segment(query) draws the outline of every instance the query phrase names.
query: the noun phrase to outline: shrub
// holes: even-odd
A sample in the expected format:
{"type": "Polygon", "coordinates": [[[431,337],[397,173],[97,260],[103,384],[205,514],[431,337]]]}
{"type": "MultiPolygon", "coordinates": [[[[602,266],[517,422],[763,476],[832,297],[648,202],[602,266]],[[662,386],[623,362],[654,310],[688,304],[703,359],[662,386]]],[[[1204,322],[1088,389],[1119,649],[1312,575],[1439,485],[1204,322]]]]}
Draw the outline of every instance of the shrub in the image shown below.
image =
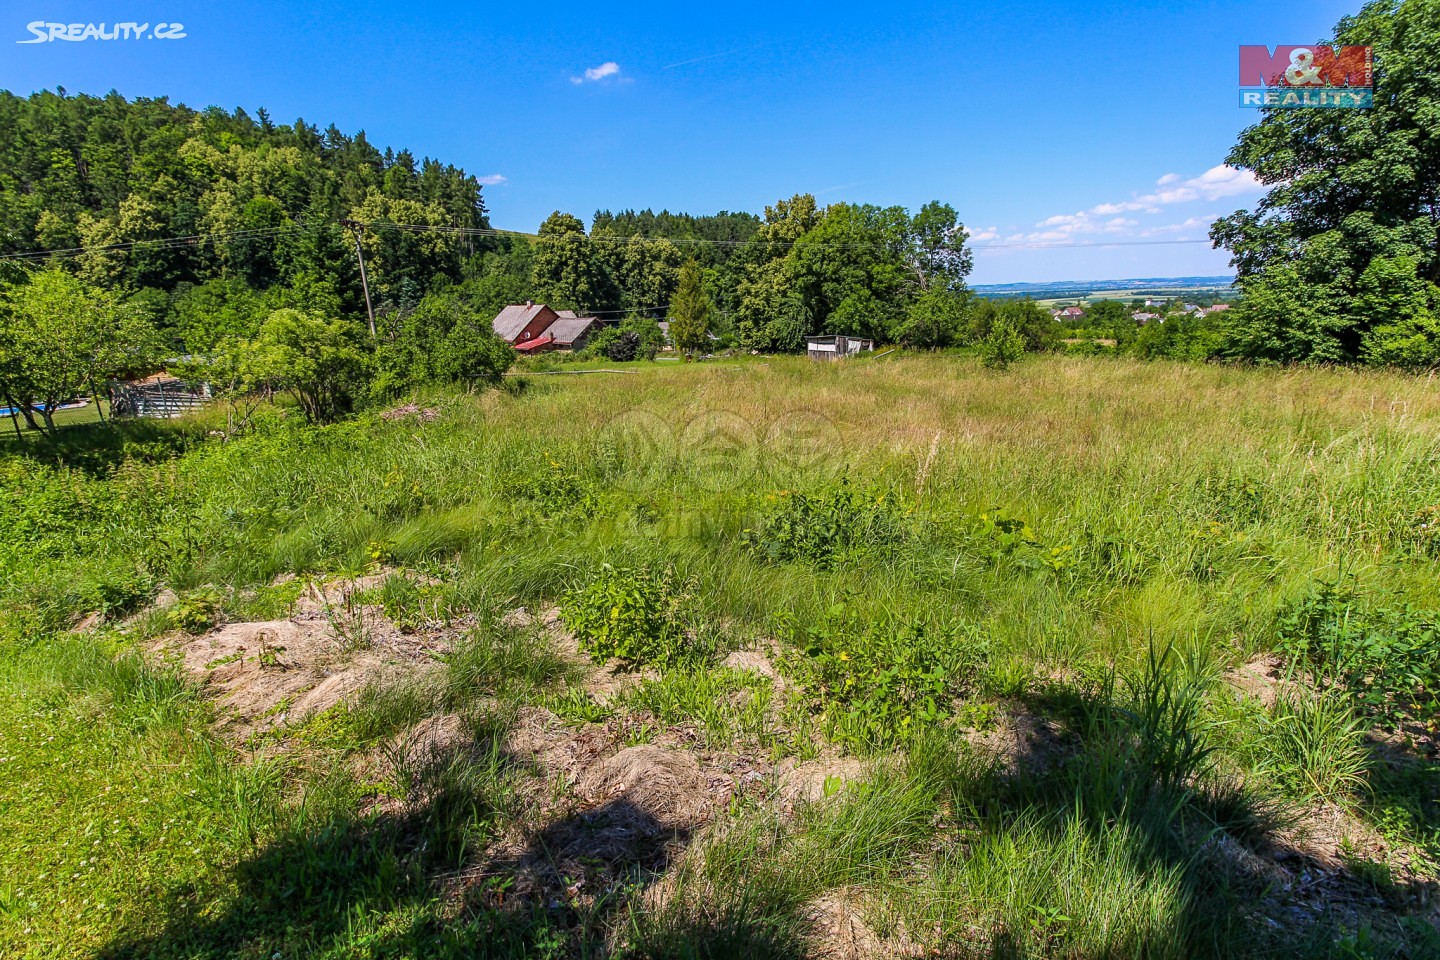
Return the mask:
{"type": "Polygon", "coordinates": [[[979,343],[981,362],[987,368],[1002,371],[1007,370],[1010,364],[1022,358],[1026,348],[1025,340],[1016,327],[1006,319],[1001,318],[996,320],[990,331],[979,343]]]}
{"type": "Polygon", "coordinates": [[[973,547],[995,566],[1009,565],[1017,569],[1031,571],[1045,569],[1058,573],[1071,569],[1078,562],[1074,546],[1066,544],[1046,544],[1024,518],[1012,516],[1004,507],[995,507],[979,515],[967,533],[973,547]]]}
{"type": "Polygon", "coordinates": [[[789,618],[782,619],[777,632],[790,648],[786,668],[800,675],[804,688],[812,692],[833,738],[860,748],[881,749],[908,741],[911,737],[954,713],[955,700],[967,691],[988,657],[989,645],[973,625],[953,623],[937,629],[920,624],[864,623],[849,605],[838,604],[819,620],[805,625],[789,618]]]}
{"type": "Polygon", "coordinates": [[[92,605],[107,617],[122,616],[135,612],[149,602],[155,591],[154,582],[142,573],[131,571],[108,573],[96,579],[85,592],[92,605]]]}
{"type": "Polygon", "coordinates": [[[1281,613],[1277,622],[1278,648],[1320,686],[1337,688],[1351,705],[1382,723],[1393,725],[1407,719],[1429,720],[1440,714],[1440,663],[1436,612],[1407,605],[1392,608],[1363,606],[1353,593],[1329,582],[1281,613]]]}
{"type": "Polygon", "coordinates": [[[616,568],[606,563],[599,575],[585,584],[566,593],[560,606],[562,619],[574,633],[582,648],[599,663],[614,658],[630,666],[656,663],[669,664],[683,660],[691,651],[683,611],[691,598],[686,591],[690,585],[680,582],[672,569],[657,571],[641,569],[616,568]]]}
{"type": "Polygon", "coordinates": [[[597,507],[598,498],[591,478],[554,460],[549,460],[546,465],[530,472],[509,477],[500,486],[508,498],[530,500],[544,505],[548,511],[568,507],[578,507],[585,513],[597,507]]]}
{"type": "Polygon", "coordinates": [[[632,331],[618,333],[605,348],[604,353],[609,360],[617,362],[628,362],[636,360],[641,343],[639,334],[632,331]]]}
{"type": "Polygon", "coordinates": [[[905,530],[886,494],[862,494],[842,479],[838,485],[815,494],[781,491],[767,497],[770,508],[753,527],[744,531],[742,537],[750,551],[767,562],[804,562],[825,570],[902,539],[905,530]]]}
{"type": "Polygon", "coordinates": [[[197,635],[205,633],[219,622],[222,598],[218,591],[208,588],[190,592],[181,597],[169,613],[170,620],[173,626],[188,633],[197,635]]]}

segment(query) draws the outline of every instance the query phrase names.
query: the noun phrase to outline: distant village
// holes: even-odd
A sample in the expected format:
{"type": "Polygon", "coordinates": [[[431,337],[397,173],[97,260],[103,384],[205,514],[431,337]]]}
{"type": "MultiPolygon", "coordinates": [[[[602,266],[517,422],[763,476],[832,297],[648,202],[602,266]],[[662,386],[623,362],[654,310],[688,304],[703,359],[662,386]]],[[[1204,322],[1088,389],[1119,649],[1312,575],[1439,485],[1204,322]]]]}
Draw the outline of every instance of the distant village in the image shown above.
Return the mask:
{"type": "MultiPolygon", "coordinates": [[[[1204,316],[1228,310],[1230,303],[1219,303],[1211,305],[1198,305],[1194,303],[1182,302],[1174,298],[1147,298],[1140,304],[1132,304],[1131,317],[1140,325],[1157,322],[1163,323],[1167,315],[1178,314],[1189,316],[1204,316]]],[[[1062,308],[1053,308],[1048,312],[1058,322],[1071,326],[1077,325],[1087,317],[1087,307],[1079,305],[1073,305],[1062,308]]]]}

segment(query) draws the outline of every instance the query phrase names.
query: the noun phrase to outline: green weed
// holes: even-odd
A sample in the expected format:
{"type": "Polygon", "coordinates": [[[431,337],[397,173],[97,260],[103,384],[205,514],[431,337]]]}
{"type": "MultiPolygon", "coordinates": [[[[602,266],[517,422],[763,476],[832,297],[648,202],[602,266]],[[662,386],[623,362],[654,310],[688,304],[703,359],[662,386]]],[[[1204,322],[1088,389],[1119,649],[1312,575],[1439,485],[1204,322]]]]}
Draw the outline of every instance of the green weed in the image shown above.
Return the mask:
{"type": "Polygon", "coordinates": [[[784,663],[809,694],[824,718],[830,737],[861,749],[877,750],[901,744],[953,714],[956,700],[968,691],[984,665],[990,649],[986,639],[974,625],[954,621],[939,627],[868,620],[853,603],[836,604],[821,618],[803,624],[795,618],[781,618],[778,633],[789,651],[784,663]]]}
{"type": "Polygon", "coordinates": [[[681,580],[671,567],[659,571],[606,566],[587,583],[566,593],[561,602],[561,614],[566,626],[573,631],[582,648],[598,662],[615,659],[632,666],[651,664],[675,664],[700,652],[692,641],[690,610],[694,585],[681,580]]]}
{"type": "Polygon", "coordinates": [[[861,492],[842,477],[839,483],[815,493],[784,490],[767,496],[767,508],[753,525],[742,533],[743,541],[755,557],[771,563],[804,562],[823,570],[860,558],[901,540],[905,533],[901,515],[897,513],[893,497],[885,493],[861,492]]]}
{"type": "Polygon", "coordinates": [[[1273,768],[1300,796],[1319,798],[1343,804],[1352,803],[1354,794],[1365,785],[1367,757],[1363,742],[1366,725],[1342,698],[1332,694],[1292,691],[1279,697],[1271,710],[1262,734],[1262,741],[1273,768]]]}

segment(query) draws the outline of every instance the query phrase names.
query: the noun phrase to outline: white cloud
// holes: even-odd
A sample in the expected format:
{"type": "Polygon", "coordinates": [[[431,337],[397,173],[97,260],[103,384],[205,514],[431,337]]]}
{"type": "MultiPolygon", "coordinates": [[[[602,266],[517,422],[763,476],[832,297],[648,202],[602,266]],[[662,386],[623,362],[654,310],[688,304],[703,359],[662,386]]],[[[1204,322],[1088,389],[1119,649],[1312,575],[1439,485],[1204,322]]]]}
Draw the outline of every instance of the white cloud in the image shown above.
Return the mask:
{"type": "Polygon", "coordinates": [[[479,183],[486,186],[494,186],[503,184],[507,182],[508,178],[501,174],[497,173],[476,178],[479,183]]]}
{"type": "Polygon", "coordinates": [[[592,68],[588,68],[583,72],[583,76],[574,76],[570,78],[572,83],[577,85],[588,82],[597,82],[620,74],[620,68],[617,62],[609,61],[592,68]]]}
{"type": "Polygon", "coordinates": [[[1225,165],[1219,165],[1209,169],[1199,176],[1186,182],[1187,186],[1196,189],[1209,201],[1225,197],[1263,191],[1264,187],[1255,177],[1252,171],[1239,169],[1225,165]]]}
{"type": "Polygon", "coordinates": [[[1104,235],[1094,241],[1101,243],[1120,237],[1137,238],[1172,235],[1184,231],[1205,229],[1218,215],[1190,217],[1181,223],[1149,226],[1122,214],[1159,215],[1168,206],[1203,201],[1215,201],[1230,197],[1261,192],[1265,189],[1249,171],[1219,164],[1196,176],[1187,178],[1175,173],[1167,173],[1158,179],[1153,190],[1126,200],[1102,203],[1073,214],[1058,214],[1036,222],[1034,231],[1017,233],[1005,240],[1011,243],[1040,243],[1070,241],[1090,235],[1104,235]]]}
{"type": "Polygon", "coordinates": [[[1147,227],[1136,235],[1142,238],[1157,236],[1164,236],[1191,231],[1208,231],[1210,225],[1219,218],[1219,214],[1210,214],[1190,217],[1181,222],[1147,227]]]}

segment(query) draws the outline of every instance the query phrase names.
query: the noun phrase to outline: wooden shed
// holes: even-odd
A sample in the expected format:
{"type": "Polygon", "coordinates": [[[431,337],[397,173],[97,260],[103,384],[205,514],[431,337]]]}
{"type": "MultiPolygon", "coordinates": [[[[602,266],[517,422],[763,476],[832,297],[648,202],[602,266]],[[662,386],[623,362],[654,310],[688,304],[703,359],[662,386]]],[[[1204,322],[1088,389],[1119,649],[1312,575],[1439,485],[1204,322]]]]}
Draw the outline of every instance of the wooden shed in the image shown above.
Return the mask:
{"type": "Polygon", "coordinates": [[[874,351],[874,340],[841,335],[807,336],[807,352],[810,359],[823,360],[837,360],[863,352],[874,351]]]}

